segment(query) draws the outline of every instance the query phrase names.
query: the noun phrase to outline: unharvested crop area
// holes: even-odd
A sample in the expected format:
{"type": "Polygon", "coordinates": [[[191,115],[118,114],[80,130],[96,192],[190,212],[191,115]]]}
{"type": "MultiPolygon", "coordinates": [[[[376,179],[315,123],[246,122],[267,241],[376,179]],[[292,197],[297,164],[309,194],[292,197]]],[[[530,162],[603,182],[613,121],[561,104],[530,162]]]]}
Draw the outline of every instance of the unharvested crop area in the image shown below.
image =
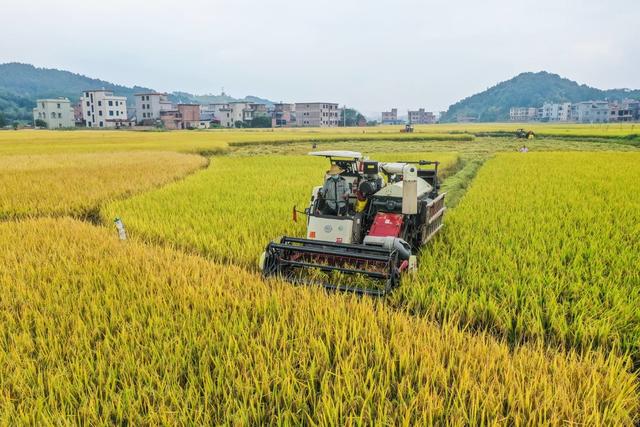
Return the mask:
{"type": "Polygon", "coordinates": [[[135,241],[121,242],[107,230],[69,219],[42,219],[0,224],[0,286],[0,322],[4,325],[0,345],[0,417],[3,423],[61,424],[217,424],[228,422],[250,425],[281,423],[339,424],[384,422],[389,425],[420,425],[442,423],[481,425],[492,420],[510,424],[571,421],[586,424],[630,423],[636,411],[635,380],[623,360],[592,352],[582,356],[561,353],[535,346],[522,346],[514,351],[484,334],[469,334],[451,326],[440,326],[393,311],[376,302],[273,282],[267,283],[235,266],[222,266],[166,248],[151,247],[135,241]]]}
{"type": "Polygon", "coordinates": [[[464,325],[490,330],[515,344],[526,341],[539,340],[566,347],[601,347],[628,352],[637,360],[640,356],[640,314],[637,309],[640,299],[640,196],[636,187],[640,179],[640,155],[636,153],[546,153],[510,154],[502,153],[486,163],[461,203],[447,218],[447,229],[442,239],[422,255],[420,273],[403,287],[398,302],[415,313],[425,314],[432,318],[454,320],[464,325]]]}
{"type": "Polygon", "coordinates": [[[198,156],[167,152],[134,152],[129,153],[73,154],[61,154],[0,156],[0,189],[0,219],[51,214],[70,214],[83,215],[96,211],[101,202],[126,196],[170,182],[206,165],[206,159],[198,156]]]}
{"type": "Polygon", "coordinates": [[[472,134],[502,132],[512,125],[417,126],[415,134],[399,136],[398,128],[315,130],[178,132],[0,132],[0,424],[259,425],[269,424],[348,425],[636,425],[640,420],[639,358],[640,213],[640,152],[628,136],[636,131],[629,124],[618,128],[541,126],[536,132],[567,133],[571,139],[543,138],[528,142],[529,154],[514,153],[523,142],[509,137],[468,137],[472,134]],[[444,189],[451,189],[455,205],[448,214],[445,231],[421,255],[419,273],[405,279],[399,291],[386,300],[360,298],[263,279],[255,273],[257,257],[268,241],[283,234],[303,235],[304,217],[291,221],[291,207],[305,208],[312,188],[321,183],[326,161],[301,155],[311,150],[312,140],[322,149],[355,149],[381,160],[437,159],[443,162],[444,189]],[[131,239],[119,241],[112,222],[115,215],[123,218],[131,239]],[[598,132],[598,140],[578,139],[598,132]]]}

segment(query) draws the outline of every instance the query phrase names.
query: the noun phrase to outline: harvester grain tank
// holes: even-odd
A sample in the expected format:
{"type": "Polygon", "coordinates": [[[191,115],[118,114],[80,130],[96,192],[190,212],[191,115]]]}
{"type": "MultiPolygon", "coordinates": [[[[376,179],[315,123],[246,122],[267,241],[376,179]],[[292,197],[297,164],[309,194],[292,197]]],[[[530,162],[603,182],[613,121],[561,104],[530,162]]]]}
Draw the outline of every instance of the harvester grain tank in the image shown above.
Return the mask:
{"type": "Polygon", "coordinates": [[[331,164],[322,184],[313,189],[308,207],[303,212],[307,217],[306,237],[284,237],[268,244],[261,258],[261,266],[264,277],[277,276],[296,283],[321,285],[328,289],[380,296],[389,292],[398,285],[402,274],[417,267],[416,253],[441,230],[446,209],[444,203],[445,193],[439,194],[438,161],[413,161],[381,162],[368,159],[358,152],[346,151],[319,151],[308,154],[327,158],[331,164]],[[370,279],[378,286],[368,287],[341,284],[325,279],[336,276],[340,279],[355,276],[370,279]],[[319,280],[313,272],[324,273],[319,280]]]}

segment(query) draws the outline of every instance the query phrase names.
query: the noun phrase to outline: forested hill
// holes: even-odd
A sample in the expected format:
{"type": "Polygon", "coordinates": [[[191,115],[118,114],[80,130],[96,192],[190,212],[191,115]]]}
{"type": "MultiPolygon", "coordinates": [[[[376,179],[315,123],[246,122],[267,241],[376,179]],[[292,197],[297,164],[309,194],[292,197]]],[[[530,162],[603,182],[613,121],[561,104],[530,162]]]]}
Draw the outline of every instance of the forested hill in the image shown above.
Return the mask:
{"type": "MultiPolygon", "coordinates": [[[[130,87],[116,84],[106,81],[92,78],[72,72],[55,69],[39,68],[29,64],[15,63],[0,64],[0,113],[8,120],[31,120],[32,112],[38,98],[67,97],[73,102],[78,101],[83,91],[90,89],[105,89],[113,91],[116,95],[125,96],[129,99],[129,103],[133,105],[133,97],[135,93],[152,91],[152,89],[138,86],[130,87]]],[[[269,104],[271,101],[253,96],[237,99],[227,95],[194,95],[183,92],[175,92],[169,95],[173,102],[188,102],[199,103],[226,102],[240,100],[269,104]]]]}
{"type": "Polygon", "coordinates": [[[77,101],[85,89],[103,89],[111,90],[117,94],[132,99],[133,94],[142,91],[149,91],[149,88],[135,87],[131,88],[92,78],[71,72],[54,69],[38,68],[28,64],[14,63],[0,64],[0,110],[8,119],[29,119],[31,115],[31,110],[34,106],[37,98],[66,97],[73,101],[77,101]]]}
{"type": "Polygon", "coordinates": [[[464,99],[450,106],[442,119],[447,122],[456,121],[459,116],[475,117],[479,121],[486,122],[505,121],[509,119],[509,109],[516,106],[527,107],[535,107],[540,106],[545,102],[575,102],[606,99],[615,100],[627,98],[640,99],[640,90],[619,89],[603,90],[579,84],[574,81],[544,71],[535,73],[529,72],[523,73],[509,80],[500,83],[484,91],[464,99]]]}

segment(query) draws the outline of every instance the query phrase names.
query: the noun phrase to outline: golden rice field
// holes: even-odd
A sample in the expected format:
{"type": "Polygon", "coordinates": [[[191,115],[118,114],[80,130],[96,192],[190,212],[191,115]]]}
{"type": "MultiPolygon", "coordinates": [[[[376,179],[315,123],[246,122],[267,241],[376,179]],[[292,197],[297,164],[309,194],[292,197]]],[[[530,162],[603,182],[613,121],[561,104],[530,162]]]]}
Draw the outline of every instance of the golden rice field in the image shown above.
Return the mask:
{"type": "Polygon", "coordinates": [[[637,383],[626,360],[591,351],[579,356],[526,344],[513,349],[485,334],[469,334],[453,326],[441,326],[395,311],[378,302],[274,282],[264,283],[256,276],[234,266],[222,266],[167,248],[150,246],[134,240],[120,242],[111,230],[64,218],[28,220],[0,223],[0,324],[0,423],[13,424],[217,425],[231,423],[235,425],[295,424],[340,425],[369,424],[402,425],[570,424],[591,425],[631,424],[638,416],[637,383]]]}
{"type": "MultiPolygon", "coordinates": [[[[255,269],[260,255],[268,242],[283,235],[304,236],[306,224],[302,214],[297,223],[292,221],[292,209],[295,204],[300,211],[307,207],[313,186],[321,185],[328,163],[327,159],[308,156],[259,156],[255,157],[214,157],[208,169],[169,186],[131,198],[110,203],[102,211],[103,222],[108,222],[119,216],[133,235],[140,235],[152,241],[168,243],[202,254],[216,262],[229,263],[255,269]]],[[[458,163],[458,155],[451,153],[375,153],[370,156],[380,161],[432,159],[441,161],[443,176],[458,163]]]]}
{"type": "MultiPolygon", "coordinates": [[[[172,132],[150,131],[62,131],[0,131],[0,155],[17,154],[82,153],[133,151],[148,151],[152,150],[215,154],[221,154],[234,148],[252,144],[275,145],[309,141],[324,143],[393,141],[409,143],[422,142],[427,143],[450,142],[467,143],[476,141],[475,134],[479,135],[504,132],[512,132],[521,127],[533,130],[541,137],[576,138],[592,138],[629,139],[637,142],[640,134],[640,124],[628,123],[595,124],[591,125],[576,124],[522,123],[460,123],[450,124],[418,125],[412,134],[400,133],[402,126],[381,126],[362,128],[326,128],[322,129],[296,128],[270,130],[236,130],[176,131],[172,132]]],[[[492,143],[503,142],[493,138],[492,143]]],[[[514,140],[510,137],[504,140],[514,140]]]]}
{"type": "Polygon", "coordinates": [[[182,177],[198,168],[206,166],[207,159],[199,156],[167,152],[127,152],[123,153],[27,155],[0,156],[0,219],[48,214],[65,214],[86,215],[96,211],[101,202],[124,197],[161,185],[182,177]]]}
{"type": "Polygon", "coordinates": [[[467,133],[498,132],[524,126],[516,124],[419,125],[413,135],[399,134],[397,126],[362,129],[174,132],[0,131],[0,424],[173,425],[637,425],[640,420],[639,362],[640,302],[640,149],[614,141],[635,134],[634,124],[616,127],[537,125],[536,132],[570,135],[571,140],[541,138],[527,142],[531,153],[514,153],[522,141],[502,136],[468,138],[467,133]],[[443,233],[421,254],[419,271],[386,300],[360,298],[263,279],[256,273],[256,259],[268,241],[282,235],[304,235],[305,220],[291,221],[291,207],[306,208],[312,187],[321,183],[327,160],[305,156],[313,139],[321,149],[355,149],[380,160],[438,159],[443,163],[444,189],[451,190],[451,206],[443,233]],[[115,215],[123,218],[131,239],[120,242],[112,223],[115,215]],[[602,140],[581,142],[596,132],[602,140]]]}
{"type": "Polygon", "coordinates": [[[502,153],[485,164],[458,207],[448,215],[446,233],[421,256],[420,274],[403,285],[396,302],[414,312],[434,319],[454,321],[466,326],[489,330],[515,344],[533,340],[572,348],[593,347],[614,348],[640,359],[640,196],[637,187],[640,177],[640,153],[542,153],[512,154],[502,153]]]}
{"type": "Polygon", "coordinates": [[[614,138],[635,137],[637,140],[640,136],[640,123],[600,123],[588,124],[566,123],[537,123],[458,123],[423,125],[417,125],[415,128],[417,132],[460,133],[480,134],[484,133],[503,132],[513,132],[520,128],[528,130],[533,130],[537,136],[551,136],[609,138],[614,138]]]}

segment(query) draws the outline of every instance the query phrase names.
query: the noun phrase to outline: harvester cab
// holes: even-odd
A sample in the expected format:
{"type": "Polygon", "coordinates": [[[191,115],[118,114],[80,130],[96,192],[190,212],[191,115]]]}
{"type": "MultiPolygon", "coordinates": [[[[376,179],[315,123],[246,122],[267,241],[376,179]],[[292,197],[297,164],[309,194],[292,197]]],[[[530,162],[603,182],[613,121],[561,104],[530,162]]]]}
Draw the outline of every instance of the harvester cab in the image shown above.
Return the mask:
{"type": "Polygon", "coordinates": [[[287,237],[268,244],[261,258],[261,266],[264,277],[278,276],[295,283],[317,284],[329,289],[379,296],[384,295],[397,286],[403,273],[416,268],[416,253],[442,229],[445,210],[444,201],[445,194],[439,194],[438,161],[416,161],[379,162],[368,159],[358,152],[348,151],[321,151],[308,154],[328,158],[331,166],[325,175],[323,185],[313,188],[309,204],[304,212],[308,218],[305,238],[287,237]]]}
{"type": "Polygon", "coordinates": [[[402,133],[410,133],[414,132],[414,127],[410,124],[406,124],[404,128],[399,131],[402,133]]]}

